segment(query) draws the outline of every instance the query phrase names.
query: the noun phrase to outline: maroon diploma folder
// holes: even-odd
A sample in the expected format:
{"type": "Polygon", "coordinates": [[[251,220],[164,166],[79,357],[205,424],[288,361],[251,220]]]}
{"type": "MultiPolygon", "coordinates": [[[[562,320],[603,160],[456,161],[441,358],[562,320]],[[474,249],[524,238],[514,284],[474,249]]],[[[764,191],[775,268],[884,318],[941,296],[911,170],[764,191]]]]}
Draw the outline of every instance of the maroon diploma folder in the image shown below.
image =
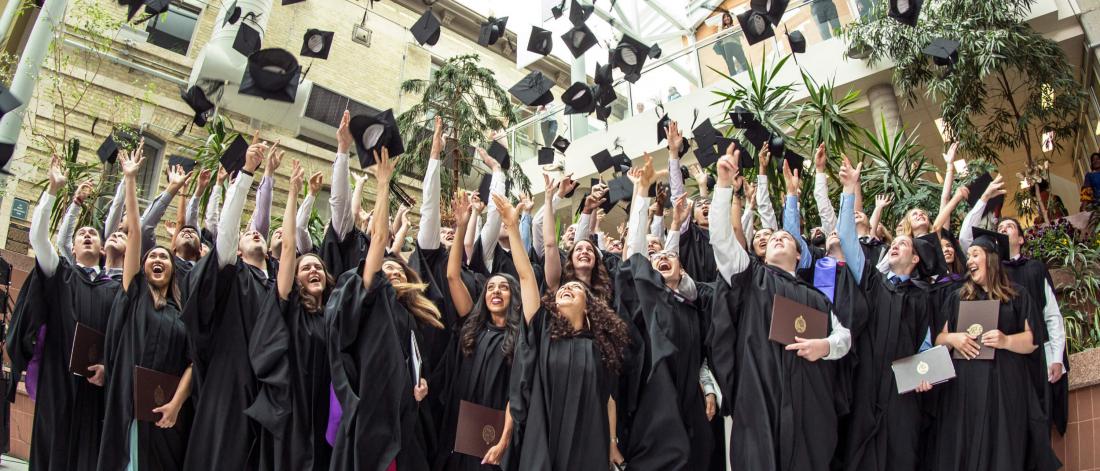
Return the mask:
{"type": "Polygon", "coordinates": [[[74,374],[85,377],[92,377],[94,373],[87,368],[91,366],[103,363],[104,347],[104,334],[84,324],[77,322],[75,328],[69,366],[69,371],[74,374]]]}
{"type": "Polygon", "coordinates": [[[817,310],[779,295],[775,294],[773,300],[773,305],[769,336],[769,340],[785,345],[796,343],[795,337],[806,339],[819,339],[827,337],[828,333],[829,314],[817,310]]]}
{"type": "MultiPolygon", "coordinates": [[[[996,348],[981,345],[981,337],[983,333],[997,329],[999,316],[999,300],[983,300],[981,301],[960,301],[958,319],[955,331],[965,333],[975,338],[979,346],[979,353],[975,360],[994,360],[996,348]]],[[[953,352],[952,359],[965,359],[957,350],[953,352]]]]}
{"type": "Polygon", "coordinates": [[[159,413],[154,413],[153,409],[160,407],[171,401],[175,394],[181,378],[173,375],[141,367],[135,365],[133,375],[133,389],[134,417],[138,420],[150,422],[157,422],[161,418],[159,413]]]}
{"type": "Polygon", "coordinates": [[[505,412],[465,401],[460,401],[454,451],[478,458],[483,458],[489,449],[499,442],[504,428],[505,412]]]}

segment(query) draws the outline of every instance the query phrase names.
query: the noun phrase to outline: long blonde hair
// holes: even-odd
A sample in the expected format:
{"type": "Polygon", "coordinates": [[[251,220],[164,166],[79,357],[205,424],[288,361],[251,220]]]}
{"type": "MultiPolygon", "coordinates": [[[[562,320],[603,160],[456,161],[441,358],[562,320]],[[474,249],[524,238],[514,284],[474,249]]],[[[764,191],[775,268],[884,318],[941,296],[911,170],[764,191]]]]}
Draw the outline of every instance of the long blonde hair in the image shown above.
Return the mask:
{"type": "Polygon", "coordinates": [[[444,326],[441,321],[441,313],[436,305],[423,294],[429,286],[422,282],[419,276],[403,259],[393,256],[387,256],[385,260],[392,261],[400,265],[405,275],[406,282],[391,283],[396,293],[397,298],[419,323],[426,324],[442,330],[444,326]]]}

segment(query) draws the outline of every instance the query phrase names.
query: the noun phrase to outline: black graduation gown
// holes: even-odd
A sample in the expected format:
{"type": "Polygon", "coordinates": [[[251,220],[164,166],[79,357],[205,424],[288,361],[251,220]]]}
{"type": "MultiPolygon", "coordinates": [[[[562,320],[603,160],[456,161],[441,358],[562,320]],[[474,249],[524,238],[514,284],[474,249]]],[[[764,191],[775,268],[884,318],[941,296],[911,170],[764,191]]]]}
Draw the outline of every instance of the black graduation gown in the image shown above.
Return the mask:
{"type": "Polygon", "coordinates": [[[650,261],[640,254],[635,254],[621,266],[616,277],[616,291],[620,296],[637,302],[628,302],[623,307],[632,315],[630,320],[638,329],[643,340],[643,354],[640,359],[641,367],[628,376],[629,387],[638,391],[631,395],[637,398],[636,408],[628,412],[629,427],[622,451],[632,470],[702,470],[708,468],[713,446],[711,428],[706,416],[704,396],[698,379],[704,356],[704,312],[709,312],[711,299],[687,300],[667,288],[661,275],[651,267],[650,261]],[[633,291],[635,296],[622,296],[627,291],[633,291]]]}
{"type": "Polygon", "coordinates": [[[452,452],[455,440],[460,400],[500,410],[506,409],[509,397],[509,387],[511,364],[501,349],[507,334],[505,329],[486,322],[478,333],[474,351],[468,356],[457,351],[458,365],[451,383],[454,387],[444,395],[447,402],[446,415],[441,432],[439,453],[433,468],[437,470],[458,471],[480,471],[500,470],[498,466],[481,466],[481,459],[459,453],[452,452]]]}
{"type": "Polygon", "coordinates": [[[856,471],[916,470],[921,457],[921,395],[914,393],[898,395],[891,363],[895,360],[917,354],[931,323],[931,307],[927,283],[911,280],[895,285],[868,260],[865,264],[860,285],[870,303],[870,315],[857,319],[857,325],[853,325],[853,350],[849,356],[854,360],[853,394],[850,414],[845,421],[844,458],[845,469],[856,471]]]}
{"type": "MultiPolygon", "coordinates": [[[[698,282],[714,282],[718,277],[718,271],[714,256],[714,252],[709,240],[709,230],[700,227],[694,223],[689,223],[687,231],[680,235],[679,256],[682,266],[692,279],[698,282]]],[[[680,228],[672,228],[669,230],[677,230],[680,228]]]]}
{"type": "Polygon", "coordinates": [[[370,289],[364,288],[361,276],[353,271],[342,275],[326,306],[326,317],[328,324],[328,350],[333,388],[341,406],[342,413],[333,450],[331,470],[383,471],[396,459],[398,471],[424,471],[428,469],[427,454],[419,428],[419,407],[412,393],[415,382],[410,358],[416,323],[411,314],[397,301],[394,289],[380,272],[376,274],[370,289]]]}
{"type": "Polygon", "coordinates": [[[343,240],[339,239],[334,228],[329,224],[326,229],[319,253],[321,258],[329,272],[338,277],[347,271],[357,267],[365,256],[370,244],[370,237],[358,229],[354,227],[344,236],[343,240]]]}
{"type": "MultiPolygon", "coordinates": [[[[186,330],[177,304],[172,299],[160,310],[155,308],[150,289],[144,275],[139,272],[131,282],[129,289],[124,292],[120,290],[114,304],[106,341],[106,394],[107,402],[98,467],[99,471],[126,470],[131,458],[130,431],[134,418],[133,369],[137,366],[180,377],[191,363],[186,330]]],[[[178,413],[175,427],[163,429],[150,422],[138,421],[137,428],[139,469],[182,470],[193,413],[192,403],[188,400],[178,413]]]]}
{"type": "Polygon", "coordinates": [[[723,410],[731,412],[733,423],[730,445],[730,459],[733,469],[799,471],[828,469],[837,444],[838,417],[848,411],[844,393],[839,393],[838,366],[834,361],[823,360],[808,362],[779,344],[768,340],[773,298],[777,294],[824,312],[831,312],[830,303],[821,292],[792,275],[751,260],[746,270],[734,276],[731,283],[720,277],[716,284],[713,304],[712,331],[709,340],[713,369],[725,396],[723,410]]]}
{"type": "Polygon", "coordinates": [[[514,423],[513,439],[509,445],[518,451],[505,464],[505,468],[532,471],[603,470],[608,466],[610,439],[607,405],[615,378],[604,366],[593,336],[588,330],[569,337],[551,339],[550,330],[551,313],[541,308],[528,323],[522,322],[511,383],[510,408],[514,423]]]}
{"type": "Polygon", "coordinates": [[[214,469],[253,470],[282,470],[286,464],[279,460],[278,452],[290,411],[289,340],[287,329],[276,308],[264,304],[278,301],[271,280],[256,268],[240,262],[219,268],[216,250],[199,261],[191,275],[192,295],[185,304],[183,314],[193,359],[194,394],[196,411],[184,466],[186,470],[203,471],[214,469]]]}
{"type": "Polygon", "coordinates": [[[286,326],[289,336],[289,370],[291,414],[286,422],[285,439],[280,447],[281,459],[292,470],[325,470],[329,468],[332,449],[325,438],[329,414],[330,386],[330,369],[327,354],[327,327],[324,311],[308,314],[302,307],[299,295],[299,285],[295,282],[286,301],[281,300],[267,305],[277,308],[277,312],[267,314],[281,317],[286,326]]]}
{"type": "MultiPolygon", "coordinates": [[[[1036,377],[1041,384],[1036,384],[1043,402],[1044,408],[1059,433],[1064,435],[1068,419],[1068,372],[1069,362],[1063,350],[1062,363],[1067,372],[1057,383],[1051,384],[1047,380],[1047,359],[1037,360],[1037,366],[1042,370],[1042,374],[1036,377]]],[[[1046,304],[1045,289],[1046,283],[1053,284],[1046,265],[1039,261],[1024,257],[1020,257],[1003,263],[1010,280],[1024,288],[1029,294],[1040,310],[1044,309],[1046,304]]],[[[1034,355],[1046,354],[1043,348],[1039,348],[1034,355]]]]}
{"type": "MultiPolygon", "coordinates": [[[[514,263],[510,251],[504,249],[499,242],[494,244],[492,266],[485,266],[483,245],[479,236],[475,242],[473,251],[467,262],[469,270],[486,278],[493,274],[500,273],[508,274],[514,278],[520,279],[514,263]]],[[[541,289],[545,287],[545,275],[543,267],[536,258],[530,258],[532,263],[538,285],[541,289]]]]}
{"type": "MultiPolygon", "coordinates": [[[[994,360],[953,360],[957,378],[934,388],[939,390],[937,417],[933,435],[934,444],[927,449],[926,469],[963,470],[969,471],[1054,470],[1061,466],[1050,445],[1050,428],[1031,378],[1036,371],[1028,364],[1033,361],[1029,356],[1003,349],[997,350],[994,360]]],[[[1006,335],[1024,332],[1026,321],[1030,327],[1042,322],[1041,314],[1026,292],[1017,287],[1018,297],[1008,302],[1001,302],[997,328],[1006,335]]],[[[939,333],[946,324],[948,332],[959,332],[957,324],[961,291],[955,291],[934,316],[934,330],[939,333]]],[[[1045,340],[1042,330],[1032,329],[1034,344],[1040,348],[1045,340]]]]}
{"type": "MultiPolygon", "coordinates": [[[[77,322],[106,333],[111,307],[119,287],[118,282],[102,274],[93,279],[62,256],[53,276],[47,277],[36,264],[25,284],[12,319],[12,324],[7,339],[7,347],[12,360],[12,378],[20,377],[33,355],[40,328],[46,328],[39,371],[30,456],[33,470],[94,471],[98,458],[105,405],[103,388],[90,384],[86,378],[69,373],[69,361],[77,322]]],[[[17,381],[11,381],[9,397],[14,402],[17,381]]]]}
{"type": "Polygon", "coordinates": [[[187,261],[173,255],[174,266],[175,268],[174,277],[181,296],[181,304],[186,302],[189,297],[191,288],[190,279],[191,273],[198,262],[187,261]]]}

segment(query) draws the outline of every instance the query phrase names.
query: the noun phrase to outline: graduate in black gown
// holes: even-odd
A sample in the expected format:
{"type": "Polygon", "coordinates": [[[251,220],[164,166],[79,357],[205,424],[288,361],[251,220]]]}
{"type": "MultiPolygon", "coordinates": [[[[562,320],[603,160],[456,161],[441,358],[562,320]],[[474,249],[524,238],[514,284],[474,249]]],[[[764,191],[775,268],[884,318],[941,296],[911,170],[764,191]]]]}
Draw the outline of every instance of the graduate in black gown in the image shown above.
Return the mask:
{"type": "MultiPolygon", "coordinates": [[[[123,272],[122,290],[116,298],[105,343],[106,409],[98,467],[100,471],[119,471],[130,469],[182,470],[193,410],[188,401],[191,389],[192,371],[186,332],[180,313],[180,295],[174,258],[167,248],[158,246],[142,255],[140,244],[130,244],[127,249],[123,272]],[[134,367],[140,367],[179,377],[179,386],[166,404],[153,409],[161,418],[156,422],[137,421],[134,416],[134,367]]],[[[119,159],[125,182],[126,217],[125,222],[131,234],[140,231],[136,191],[136,176],[143,159],[140,148],[132,154],[120,153],[119,159]]]]}
{"type": "MultiPolygon", "coordinates": [[[[329,414],[330,376],[327,352],[327,329],[324,308],[335,281],[326,269],[320,257],[314,254],[297,255],[296,238],[288,237],[283,240],[276,286],[278,301],[266,305],[276,310],[268,315],[281,317],[289,333],[289,368],[291,411],[279,452],[288,469],[308,471],[329,469],[332,449],[325,438],[329,414]]],[[[284,234],[296,234],[297,196],[302,189],[304,173],[299,161],[295,160],[292,165],[290,184],[282,229],[284,234]]]]}
{"type": "Polygon", "coordinates": [[[1007,470],[1053,470],[1062,467],[1050,446],[1050,427],[1034,386],[1031,354],[1044,342],[1043,329],[1032,329],[1031,325],[1042,326],[1041,313],[1025,290],[1011,284],[1000,262],[1007,257],[1007,248],[993,237],[980,237],[967,249],[969,277],[961,289],[952,293],[933,319],[937,345],[945,345],[965,358],[953,360],[957,378],[934,388],[939,392],[933,443],[924,459],[926,469],[1007,470]],[[999,300],[999,316],[996,329],[986,331],[975,337],[968,333],[966,326],[957,325],[960,303],[973,300],[999,300]],[[994,360],[972,360],[981,348],[996,348],[994,360]]]}
{"type": "MultiPolygon", "coordinates": [[[[646,213],[650,202],[644,193],[656,177],[650,156],[644,166],[630,171],[635,190],[631,206],[627,242],[623,253],[626,260],[619,268],[616,280],[616,297],[622,301],[619,308],[629,313],[629,319],[638,329],[643,340],[643,354],[638,357],[642,367],[627,375],[628,387],[638,391],[627,396],[638,398],[630,411],[626,440],[621,449],[630,470],[708,470],[713,444],[699,373],[704,357],[704,340],[709,317],[711,299],[699,298],[700,290],[680,264],[678,253],[646,243],[646,213]]],[[[685,198],[677,201],[678,211],[686,212],[685,198]]]]}
{"type": "MultiPolygon", "coordinates": [[[[510,456],[504,468],[524,470],[605,470],[615,454],[622,461],[612,432],[615,428],[614,404],[611,394],[628,338],[625,323],[581,282],[568,282],[551,295],[541,298],[535,272],[522,246],[519,230],[519,214],[503,196],[494,193],[493,198],[501,213],[505,228],[509,232],[512,257],[519,276],[524,317],[516,352],[513,378],[509,411],[515,424],[511,446],[517,447],[518,455],[510,456]]],[[[552,248],[555,244],[543,241],[552,248]]]]}
{"type": "MultiPolygon", "coordinates": [[[[917,280],[925,253],[941,250],[924,240],[900,235],[893,240],[886,255],[889,266],[889,273],[881,273],[875,267],[876,260],[868,258],[857,237],[854,202],[859,183],[859,170],[845,160],[841,166],[839,178],[843,186],[837,230],[847,269],[856,278],[870,305],[869,315],[857,319],[851,327],[854,339],[853,354],[855,368],[852,384],[851,414],[845,420],[842,456],[845,470],[916,470],[921,459],[921,403],[918,394],[898,395],[891,362],[917,353],[931,324],[931,305],[927,283],[917,280]]],[[[916,392],[925,392],[932,387],[925,382],[916,392]]]]}
{"type": "MultiPolygon", "coordinates": [[[[836,449],[838,417],[847,411],[844,394],[839,393],[837,366],[831,361],[844,357],[851,345],[850,332],[832,314],[825,339],[797,339],[796,343],[786,346],[768,340],[774,295],[780,295],[823,312],[832,312],[826,296],[794,275],[799,256],[799,246],[787,231],[774,231],[768,242],[764,263],[750,259],[740,241],[740,200],[732,195],[743,183],[737,171],[738,152],[732,144],[718,163],[718,179],[712,209],[709,213],[712,245],[720,275],[716,286],[712,322],[713,329],[708,341],[713,368],[725,397],[723,410],[731,412],[733,425],[730,444],[730,463],[734,469],[773,470],[826,470],[836,449]]],[[[787,181],[787,194],[797,194],[798,188],[787,181]]]]}
{"type": "Polygon", "coordinates": [[[196,402],[195,418],[189,439],[184,468],[190,470],[227,469],[242,470],[283,469],[278,452],[290,411],[288,346],[289,336],[282,318],[264,304],[275,302],[274,277],[266,271],[266,245],[263,235],[254,230],[239,233],[241,214],[256,170],[269,147],[255,138],[245,155],[246,162],[229,191],[220,217],[216,247],[196,265],[191,275],[191,297],[186,301],[183,313],[192,355],[196,402]]]}
{"type": "MultiPolygon", "coordinates": [[[[370,244],[361,274],[350,272],[342,274],[325,308],[328,327],[328,354],[333,385],[341,410],[330,470],[380,471],[391,469],[399,471],[422,471],[430,468],[419,417],[419,403],[428,395],[428,384],[423,375],[417,330],[424,325],[441,328],[438,308],[423,295],[424,285],[410,282],[410,273],[401,262],[385,257],[385,244],[370,244]]],[[[375,153],[377,193],[372,224],[372,240],[389,240],[388,211],[389,184],[392,177],[395,161],[390,159],[388,149],[382,148],[381,156],[375,153]]]]}
{"type": "MultiPolygon", "coordinates": [[[[432,469],[439,470],[467,471],[500,469],[498,465],[508,449],[512,433],[513,422],[507,412],[511,366],[516,344],[522,308],[518,280],[506,274],[495,274],[485,280],[484,287],[477,299],[471,297],[462,268],[463,247],[452,244],[448,261],[447,280],[450,297],[454,303],[459,322],[456,363],[448,392],[444,393],[445,418],[441,428],[439,455],[432,469]],[[451,451],[454,446],[460,401],[465,401],[505,412],[505,423],[499,439],[484,457],[474,457],[451,451]]],[[[470,215],[469,197],[461,191],[455,196],[453,205],[457,231],[456,237],[463,238],[470,215]]]]}
{"type": "MultiPolygon", "coordinates": [[[[57,193],[66,183],[60,158],[56,156],[51,160],[46,189],[34,211],[29,241],[36,254],[35,267],[25,283],[13,317],[6,344],[12,363],[12,376],[18,378],[24,371],[28,371],[28,390],[34,384],[35,409],[30,455],[31,468],[35,470],[85,471],[95,469],[98,458],[105,405],[103,368],[99,365],[84,378],[68,371],[75,330],[78,323],[106,333],[112,305],[120,284],[99,270],[103,241],[94,227],[81,227],[76,231],[73,243],[74,264],[59,255],[49,238],[49,215],[57,193]],[[36,366],[29,365],[37,349],[42,354],[36,366]],[[31,371],[37,371],[37,380],[32,379],[31,371]]],[[[17,381],[12,381],[8,396],[14,400],[17,381]]]]}

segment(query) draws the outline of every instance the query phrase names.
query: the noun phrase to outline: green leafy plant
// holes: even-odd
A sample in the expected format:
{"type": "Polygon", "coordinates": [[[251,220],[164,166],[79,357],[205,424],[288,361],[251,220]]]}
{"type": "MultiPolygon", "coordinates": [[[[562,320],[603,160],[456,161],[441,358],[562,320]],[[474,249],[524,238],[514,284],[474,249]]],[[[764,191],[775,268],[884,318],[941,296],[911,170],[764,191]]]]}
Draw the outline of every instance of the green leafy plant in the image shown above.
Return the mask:
{"type": "Polygon", "coordinates": [[[883,222],[888,227],[900,220],[908,209],[920,207],[929,210],[939,207],[939,198],[940,188],[924,177],[933,173],[936,169],[926,159],[923,148],[916,143],[917,134],[913,132],[907,136],[901,129],[891,132],[887,127],[884,119],[874,131],[863,129],[864,140],[853,145],[859,152],[864,165],[862,175],[864,198],[870,199],[879,194],[890,193],[894,194],[894,202],[884,213],[883,222]]]}
{"type": "Polygon", "coordinates": [[[1100,240],[1093,235],[1079,233],[1067,222],[1063,220],[1056,224],[1034,227],[1027,232],[1025,249],[1030,256],[1046,263],[1053,272],[1064,271],[1066,276],[1056,277],[1068,281],[1054,288],[1059,292],[1058,298],[1059,306],[1065,321],[1067,340],[1070,353],[1074,353],[1092,348],[1100,347],[1100,277],[1100,240]]]}
{"type": "MultiPolygon", "coordinates": [[[[461,187],[462,176],[471,174],[475,166],[474,147],[489,145],[486,136],[520,120],[512,107],[509,93],[498,84],[494,71],[480,65],[479,55],[468,54],[448,58],[428,80],[416,79],[405,81],[401,86],[402,93],[421,94],[420,100],[398,117],[398,125],[407,146],[405,156],[398,161],[395,172],[419,179],[423,177],[429,157],[434,117],[442,117],[445,143],[441,158],[448,162],[451,172],[441,176],[441,197],[447,203],[456,189],[461,187]]],[[[519,165],[512,165],[507,175],[514,189],[524,192],[530,192],[530,183],[519,165]]]]}
{"type": "Polygon", "coordinates": [[[1003,151],[1023,150],[1029,163],[1039,155],[1037,144],[1045,132],[1054,131],[1056,152],[1066,143],[1074,142],[1078,112],[1085,100],[1082,87],[1074,77],[1074,70],[1058,44],[1036,32],[1024,20],[1035,0],[1004,0],[1000,1],[957,1],[925,2],[917,28],[904,25],[885,15],[886,2],[875,2],[874,14],[865,16],[846,27],[845,34],[854,47],[865,52],[869,63],[890,62],[894,64],[893,82],[912,105],[921,93],[940,104],[945,122],[970,155],[997,163],[1003,151]],[[935,65],[921,50],[935,38],[948,38],[960,41],[957,63],[948,69],[935,65]]]}

